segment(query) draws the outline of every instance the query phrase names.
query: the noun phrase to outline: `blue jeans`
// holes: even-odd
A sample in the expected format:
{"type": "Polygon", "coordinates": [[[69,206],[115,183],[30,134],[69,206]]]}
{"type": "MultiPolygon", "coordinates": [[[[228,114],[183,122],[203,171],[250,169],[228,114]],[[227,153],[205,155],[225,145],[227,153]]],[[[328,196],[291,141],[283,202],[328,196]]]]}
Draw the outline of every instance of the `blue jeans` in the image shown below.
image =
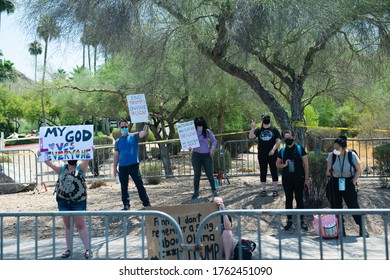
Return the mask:
{"type": "Polygon", "coordinates": [[[216,189],[215,188],[215,184],[213,174],[213,167],[212,158],[211,158],[209,153],[201,153],[193,152],[192,154],[192,158],[191,158],[194,171],[194,193],[198,193],[199,191],[199,186],[202,168],[203,165],[207,177],[210,183],[211,189],[213,193],[216,189]]]}
{"type": "Polygon", "coordinates": [[[60,211],[84,211],[86,210],[87,202],[86,200],[75,202],[67,200],[60,198],[56,198],[59,212],[60,211]]]}
{"type": "Polygon", "coordinates": [[[129,177],[130,175],[134,182],[138,192],[139,197],[145,207],[150,205],[149,198],[143,183],[141,174],[139,168],[139,163],[126,166],[119,166],[119,178],[121,186],[121,193],[122,201],[124,206],[130,206],[130,198],[128,190],[129,177]]]}

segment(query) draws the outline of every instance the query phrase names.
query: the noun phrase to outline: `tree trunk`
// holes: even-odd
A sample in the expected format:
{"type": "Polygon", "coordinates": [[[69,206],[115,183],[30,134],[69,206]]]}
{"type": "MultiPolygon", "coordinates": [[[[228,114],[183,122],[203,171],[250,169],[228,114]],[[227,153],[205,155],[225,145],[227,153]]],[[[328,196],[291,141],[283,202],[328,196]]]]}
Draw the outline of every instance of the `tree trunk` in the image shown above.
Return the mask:
{"type": "Polygon", "coordinates": [[[298,81],[294,81],[292,90],[291,111],[292,129],[295,133],[296,141],[303,147],[305,147],[305,133],[306,129],[303,127],[304,123],[304,110],[302,107],[301,101],[304,93],[304,90],[299,80],[298,81]]]}
{"type": "Polygon", "coordinates": [[[168,143],[159,143],[160,153],[162,162],[163,162],[164,173],[166,177],[167,178],[168,178],[173,176],[173,171],[172,169],[170,160],[169,155],[168,143]]]}
{"type": "Polygon", "coordinates": [[[45,110],[44,105],[44,86],[46,69],[47,57],[48,44],[48,40],[45,40],[45,45],[44,58],[44,62],[42,80],[41,98],[42,114],[42,122],[44,127],[48,126],[47,125],[45,110]]]}

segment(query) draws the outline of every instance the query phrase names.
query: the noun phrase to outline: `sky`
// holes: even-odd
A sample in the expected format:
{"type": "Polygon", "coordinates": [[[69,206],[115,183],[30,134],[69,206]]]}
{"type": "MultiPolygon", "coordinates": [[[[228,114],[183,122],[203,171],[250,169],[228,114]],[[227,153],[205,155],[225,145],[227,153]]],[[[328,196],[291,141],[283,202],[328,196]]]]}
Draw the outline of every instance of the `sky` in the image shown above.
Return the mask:
{"type": "MultiPolygon", "coordinates": [[[[42,72],[44,53],[44,42],[33,34],[28,34],[28,32],[24,30],[18,20],[20,15],[16,9],[15,13],[9,15],[5,12],[1,14],[0,45],[0,49],[3,54],[3,59],[9,60],[14,63],[14,68],[34,81],[34,57],[28,52],[29,44],[35,40],[36,40],[42,44],[42,54],[38,56],[37,81],[42,76],[42,72]]],[[[49,72],[57,72],[58,69],[64,69],[67,73],[72,72],[75,67],[82,65],[82,45],[78,43],[58,43],[54,41],[49,42],[47,61],[47,68],[49,72]]]]}

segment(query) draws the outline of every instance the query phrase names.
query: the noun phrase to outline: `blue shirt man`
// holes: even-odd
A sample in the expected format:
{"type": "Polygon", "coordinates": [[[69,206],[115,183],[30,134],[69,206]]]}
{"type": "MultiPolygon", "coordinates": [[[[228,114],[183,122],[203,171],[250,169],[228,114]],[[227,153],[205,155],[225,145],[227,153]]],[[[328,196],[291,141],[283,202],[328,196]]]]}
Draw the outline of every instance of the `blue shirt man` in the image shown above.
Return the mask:
{"type": "Polygon", "coordinates": [[[146,123],[142,131],[130,134],[128,131],[128,124],[126,120],[122,120],[118,123],[121,130],[121,137],[116,140],[114,150],[114,175],[119,174],[119,179],[121,186],[121,191],[122,201],[124,206],[123,210],[130,210],[130,196],[128,191],[129,175],[132,178],[138,191],[139,196],[144,206],[147,207],[151,206],[149,200],[146,190],[143,183],[139,167],[138,148],[139,139],[144,138],[148,132],[148,126],[146,123]]]}

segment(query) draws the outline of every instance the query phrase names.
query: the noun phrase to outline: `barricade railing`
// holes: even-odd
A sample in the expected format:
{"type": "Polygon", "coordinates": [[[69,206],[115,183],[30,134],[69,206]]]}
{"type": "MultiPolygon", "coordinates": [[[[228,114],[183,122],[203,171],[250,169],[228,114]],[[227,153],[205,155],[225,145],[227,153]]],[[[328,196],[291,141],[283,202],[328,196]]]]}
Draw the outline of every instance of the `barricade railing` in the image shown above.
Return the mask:
{"type": "MultiPolygon", "coordinates": [[[[378,177],[382,176],[379,172],[379,168],[375,162],[374,151],[375,147],[385,144],[390,143],[390,138],[365,138],[359,139],[349,138],[347,141],[347,148],[352,149],[356,151],[359,157],[361,166],[361,177],[378,177]]],[[[330,152],[333,150],[333,146],[335,138],[322,138],[319,143],[319,151],[326,152],[330,152]]]]}
{"type": "MultiPolygon", "coordinates": [[[[290,210],[268,209],[259,209],[257,210],[227,210],[214,212],[205,217],[200,224],[196,236],[196,247],[202,246],[201,238],[204,227],[209,223],[211,219],[225,215],[231,215],[233,222],[233,232],[235,243],[242,239],[248,239],[253,241],[258,245],[253,254],[253,259],[294,259],[298,260],[307,259],[365,259],[382,259],[389,260],[389,240],[388,229],[390,209],[309,209],[302,210],[294,209],[290,210]],[[371,233],[369,238],[364,237],[351,236],[347,233],[347,237],[343,236],[342,222],[340,225],[340,238],[334,239],[327,239],[322,236],[322,230],[319,236],[314,235],[313,228],[307,220],[314,215],[323,215],[325,214],[333,214],[338,215],[339,219],[347,218],[351,215],[362,215],[362,227],[366,228],[368,216],[380,216],[383,220],[383,227],[379,235],[371,233]],[[289,231],[284,231],[282,221],[286,215],[292,215],[295,223],[295,228],[289,231]],[[304,231],[301,229],[300,218],[304,214],[304,219],[309,226],[309,231],[304,231]],[[267,231],[264,227],[268,227],[267,231]]],[[[197,251],[197,260],[202,259],[200,253],[197,251]]],[[[239,250],[239,258],[242,259],[242,252],[239,250]]],[[[319,228],[323,225],[320,218],[319,228]]]]}
{"type": "MultiPolygon", "coordinates": [[[[173,140],[139,143],[140,155],[140,167],[142,176],[146,179],[153,178],[164,178],[187,176],[193,176],[193,170],[191,162],[191,152],[182,151],[178,138],[173,140]]],[[[10,150],[0,150],[0,172],[1,176],[0,185],[21,188],[27,188],[34,184],[37,189],[40,184],[54,184],[57,180],[57,174],[37,159],[36,152],[28,149],[10,150]]],[[[229,176],[259,176],[259,169],[256,140],[243,139],[245,140],[229,140],[218,146],[216,151],[217,155],[214,165],[216,169],[222,169],[225,178],[229,176]]],[[[390,143],[390,138],[369,138],[365,139],[348,139],[348,148],[356,150],[360,157],[362,169],[361,177],[378,177],[382,176],[374,159],[374,148],[385,143],[390,143]]],[[[94,153],[94,159],[90,161],[90,168],[86,175],[88,179],[107,181],[114,181],[113,166],[114,145],[96,145],[94,153]]],[[[330,152],[333,146],[334,138],[325,138],[320,140],[319,148],[315,148],[317,152],[330,152]]]]}
{"type": "MultiPolygon", "coordinates": [[[[70,216],[70,224],[73,225],[74,216],[85,216],[89,239],[89,247],[94,254],[93,259],[148,259],[147,251],[146,228],[145,217],[154,217],[157,228],[162,232],[163,223],[169,222],[176,232],[179,244],[183,244],[183,236],[179,224],[169,215],[161,211],[72,211],[50,212],[0,212],[0,260],[7,259],[61,259],[61,255],[66,249],[62,216],[70,216]],[[34,227],[29,227],[32,219],[34,227]]],[[[72,259],[84,258],[83,251],[84,247],[77,235],[73,226],[72,225],[70,231],[72,259]],[[79,254],[73,253],[81,250],[79,254]]],[[[160,248],[156,258],[163,259],[163,245],[162,234],[159,238],[160,248]]],[[[182,251],[178,250],[177,259],[183,259],[182,251]]]]}

